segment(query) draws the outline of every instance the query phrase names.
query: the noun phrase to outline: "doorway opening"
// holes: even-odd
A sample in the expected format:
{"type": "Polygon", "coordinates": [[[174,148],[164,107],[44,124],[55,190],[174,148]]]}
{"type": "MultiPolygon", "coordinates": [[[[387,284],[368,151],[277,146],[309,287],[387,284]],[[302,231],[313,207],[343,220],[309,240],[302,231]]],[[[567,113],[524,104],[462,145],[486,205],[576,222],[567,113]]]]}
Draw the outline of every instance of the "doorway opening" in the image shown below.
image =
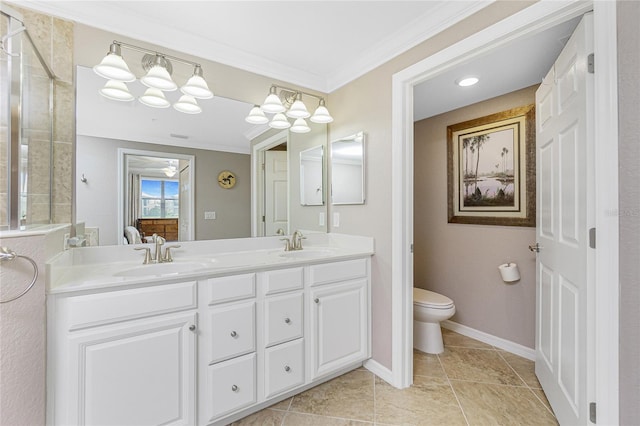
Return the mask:
{"type": "MultiPolygon", "coordinates": [[[[595,52],[604,64],[615,64],[615,5],[585,3],[564,4],[536,4],[398,73],[393,76],[392,97],[393,110],[392,121],[393,152],[392,169],[394,175],[403,178],[394,180],[392,191],[393,210],[392,249],[392,317],[393,349],[392,372],[394,385],[401,388],[412,384],[412,327],[413,317],[412,313],[413,261],[411,251],[413,240],[413,92],[415,86],[488,51],[500,48],[519,37],[528,36],[594,9],[596,41],[595,52]]],[[[597,144],[595,169],[616,180],[617,142],[617,98],[615,94],[616,66],[612,65],[596,75],[596,110],[595,119],[597,144]]],[[[598,349],[595,377],[602,386],[597,387],[599,418],[607,418],[606,422],[615,423],[617,418],[618,345],[616,324],[596,324],[596,338],[610,345],[604,345],[611,353],[598,349]]],[[[601,204],[597,206],[596,227],[607,232],[606,241],[598,241],[606,247],[596,257],[596,267],[601,267],[596,275],[596,282],[608,275],[617,277],[617,256],[604,255],[608,249],[617,254],[617,219],[608,217],[605,211],[617,207],[617,180],[614,185],[615,191],[596,183],[596,194],[601,204]]],[[[617,318],[617,286],[596,286],[596,315],[611,318],[617,318]]]]}

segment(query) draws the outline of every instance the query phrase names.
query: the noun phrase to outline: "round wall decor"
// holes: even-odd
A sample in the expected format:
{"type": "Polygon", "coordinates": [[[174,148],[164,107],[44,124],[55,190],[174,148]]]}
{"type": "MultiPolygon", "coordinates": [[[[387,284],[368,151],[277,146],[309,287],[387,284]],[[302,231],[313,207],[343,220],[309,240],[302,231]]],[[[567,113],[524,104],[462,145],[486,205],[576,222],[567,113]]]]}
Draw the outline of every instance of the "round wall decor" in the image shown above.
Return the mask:
{"type": "Polygon", "coordinates": [[[221,187],[225,189],[229,189],[233,187],[236,183],[236,177],[234,173],[230,171],[226,170],[223,171],[218,174],[218,182],[221,187]]]}

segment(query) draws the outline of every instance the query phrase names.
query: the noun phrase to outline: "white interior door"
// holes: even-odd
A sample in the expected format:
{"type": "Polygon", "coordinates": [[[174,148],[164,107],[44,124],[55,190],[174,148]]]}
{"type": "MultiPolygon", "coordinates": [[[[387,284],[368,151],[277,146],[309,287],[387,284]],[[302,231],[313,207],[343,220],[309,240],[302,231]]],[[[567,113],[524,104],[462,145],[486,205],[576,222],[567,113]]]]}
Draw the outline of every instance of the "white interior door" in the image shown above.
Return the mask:
{"type": "Polygon", "coordinates": [[[276,151],[270,150],[264,152],[265,158],[265,215],[264,213],[265,236],[270,236],[277,235],[277,232],[280,228],[284,234],[288,234],[288,162],[287,151],[276,151]]]}
{"type": "Polygon", "coordinates": [[[190,200],[191,184],[191,171],[190,166],[186,166],[180,171],[179,178],[179,218],[178,241],[188,241],[192,239],[190,230],[191,224],[190,220],[191,216],[189,198],[190,200]]]}
{"type": "Polygon", "coordinates": [[[589,271],[593,264],[593,250],[589,248],[589,228],[594,225],[593,202],[594,179],[587,172],[593,169],[593,76],[588,69],[588,57],[593,51],[592,13],[588,13],[584,17],[536,93],[537,163],[537,282],[536,373],[560,424],[575,425],[589,423],[589,403],[593,395],[593,326],[594,306],[592,297],[593,285],[589,271]]]}

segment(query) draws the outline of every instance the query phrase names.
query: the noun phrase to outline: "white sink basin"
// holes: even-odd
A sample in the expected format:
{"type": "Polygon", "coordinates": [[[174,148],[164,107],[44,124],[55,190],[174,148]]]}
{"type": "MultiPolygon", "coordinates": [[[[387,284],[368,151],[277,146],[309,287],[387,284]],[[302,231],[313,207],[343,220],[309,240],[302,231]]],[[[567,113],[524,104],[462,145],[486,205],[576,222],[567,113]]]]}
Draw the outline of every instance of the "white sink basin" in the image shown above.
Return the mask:
{"type": "Polygon", "coordinates": [[[163,263],[142,265],[129,269],[117,272],[113,274],[114,276],[127,277],[138,277],[158,275],[166,275],[177,274],[187,272],[194,272],[200,270],[207,269],[213,265],[201,262],[181,262],[179,263],[163,263]]]}
{"type": "Polygon", "coordinates": [[[310,249],[303,248],[302,250],[290,251],[283,251],[278,253],[278,256],[286,258],[300,259],[304,259],[319,258],[330,256],[336,253],[336,251],[332,249],[326,248],[308,248],[310,249]]]}

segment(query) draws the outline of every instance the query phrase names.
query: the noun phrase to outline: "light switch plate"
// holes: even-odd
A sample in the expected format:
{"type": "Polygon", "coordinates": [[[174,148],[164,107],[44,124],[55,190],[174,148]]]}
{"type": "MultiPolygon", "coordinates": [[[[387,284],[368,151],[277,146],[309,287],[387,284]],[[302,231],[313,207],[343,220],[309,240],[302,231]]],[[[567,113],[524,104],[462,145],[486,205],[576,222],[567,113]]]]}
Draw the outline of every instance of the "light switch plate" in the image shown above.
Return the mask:
{"type": "Polygon", "coordinates": [[[204,214],[204,219],[207,220],[215,220],[216,218],[216,212],[214,211],[205,211],[204,214]]]}
{"type": "Polygon", "coordinates": [[[332,225],[336,228],[340,226],[340,216],[339,212],[334,212],[333,215],[333,221],[332,225]]]}

